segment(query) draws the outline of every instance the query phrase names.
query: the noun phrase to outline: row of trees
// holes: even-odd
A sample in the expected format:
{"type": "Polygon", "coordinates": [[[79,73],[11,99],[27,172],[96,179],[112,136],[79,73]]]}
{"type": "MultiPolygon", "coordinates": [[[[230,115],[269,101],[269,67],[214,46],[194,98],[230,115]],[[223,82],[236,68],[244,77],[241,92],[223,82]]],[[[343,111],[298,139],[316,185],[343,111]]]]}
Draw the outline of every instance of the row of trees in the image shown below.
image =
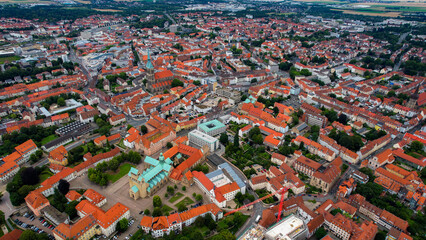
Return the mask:
{"type": "Polygon", "coordinates": [[[30,192],[36,189],[37,185],[40,180],[40,174],[48,168],[44,166],[42,167],[38,167],[34,168],[30,167],[26,168],[26,167],[21,168],[11,181],[7,184],[6,189],[9,192],[12,205],[17,206],[23,203],[25,198],[28,194],[30,192]]]}
{"type": "Polygon", "coordinates": [[[110,131],[112,127],[108,120],[108,116],[104,114],[102,114],[102,115],[94,117],[95,122],[99,128],[96,131],[95,129],[95,134],[96,132],[99,133],[100,135],[104,135],[108,136],[110,135],[110,131]]]}
{"type": "Polygon", "coordinates": [[[4,156],[13,152],[15,147],[21,144],[30,139],[34,141],[36,145],[40,147],[42,139],[55,133],[55,130],[59,127],[53,126],[46,128],[41,127],[43,126],[36,126],[34,125],[26,129],[25,127],[21,128],[20,132],[15,131],[10,134],[6,134],[2,136],[3,143],[0,147],[0,156],[4,156]]]}
{"type": "Polygon", "coordinates": [[[336,141],[338,144],[347,148],[350,150],[355,151],[355,152],[361,149],[361,148],[364,144],[361,137],[359,135],[355,135],[349,136],[346,132],[338,131],[335,129],[333,129],[328,136],[336,141]]]}
{"type": "Polygon", "coordinates": [[[40,104],[47,109],[49,109],[52,104],[56,104],[60,106],[65,106],[65,100],[69,99],[73,99],[77,100],[80,99],[80,95],[76,93],[70,93],[66,94],[64,93],[57,96],[51,96],[47,98],[43,101],[40,104]]]}

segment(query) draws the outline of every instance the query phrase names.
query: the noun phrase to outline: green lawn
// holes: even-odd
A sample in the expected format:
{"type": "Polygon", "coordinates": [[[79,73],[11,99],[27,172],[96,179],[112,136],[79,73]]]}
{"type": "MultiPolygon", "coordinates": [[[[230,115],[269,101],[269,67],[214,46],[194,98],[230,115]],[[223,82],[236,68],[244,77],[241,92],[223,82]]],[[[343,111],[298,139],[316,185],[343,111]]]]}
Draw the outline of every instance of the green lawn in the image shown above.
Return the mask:
{"type": "Polygon", "coordinates": [[[119,143],[117,145],[122,148],[124,149],[128,148],[124,145],[123,141],[125,140],[121,139],[119,143]]]}
{"type": "Polygon", "coordinates": [[[48,178],[54,175],[53,174],[49,169],[48,169],[46,169],[42,172],[41,173],[39,177],[40,178],[39,182],[41,183],[47,179],[48,178]]]}
{"type": "Polygon", "coordinates": [[[14,229],[19,229],[16,225],[11,219],[12,218],[8,218],[7,220],[14,229]]]}
{"type": "Polygon", "coordinates": [[[131,167],[133,167],[135,166],[129,163],[125,163],[121,165],[119,169],[120,169],[118,173],[112,175],[108,175],[108,180],[113,183],[115,182],[125,175],[130,171],[131,167]]]}
{"type": "Polygon", "coordinates": [[[54,139],[58,138],[55,134],[51,134],[53,135],[50,135],[42,139],[41,144],[42,145],[44,145],[50,142],[51,141],[56,140],[54,139]]]}
{"type": "Polygon", "coordinates": [[[194,201],[188,197],[185,197],[184,199],[179,202],[180,203],[175,204],[176,208],[179,204],[185,204],[183,205],[187,206],[194,203],[194,201]]]}
{"type": "Polygon", "coordinates": [[[12,62],[13,61],[19,60],[22,58],[18,56],[9,56],[7,57],[0,57],[0,64],[2,64],[6,61],[12,62]]]}
{"type": "Polygon", "coordinates": [[[173,211],[173,208],[172,208],[167,205],[163,205],[162,207],[162,211],[164,215],[165,214],[171,211],[173,211]]]}
{"type": "Polygon", "coordinates": [[[179,199],[184,195],[182,193],[178,192],[176,193],[175,194],[175,195],[169,199],[170,204],[171,203],[175,203],[174,202],[179,199]]]}

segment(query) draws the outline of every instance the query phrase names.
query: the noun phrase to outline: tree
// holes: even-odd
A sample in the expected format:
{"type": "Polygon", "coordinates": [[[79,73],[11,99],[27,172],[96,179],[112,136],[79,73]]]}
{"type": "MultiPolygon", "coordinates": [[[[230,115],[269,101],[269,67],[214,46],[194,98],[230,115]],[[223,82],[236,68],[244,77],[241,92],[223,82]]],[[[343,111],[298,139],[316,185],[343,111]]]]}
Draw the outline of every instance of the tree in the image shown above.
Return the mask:
{"type": "Polygon", "coordinates": [[[348,119],[346,115],[342,113],[342,114],[339,115],[338,121],[344,125],[346,125],[348,121],[348,119]]]}
{"type": "Polygon", "coordinates": [[[39,181],[39,175],[37,170],[32,167],[27,167],[29,168],[25,168],[22,170],[20,175],[21,175],[23,185],[34,185],[38,183],[39,181]]]}
{"type": "Polygon", "coordinates": [[[75,201],[73,201],[69,203],[65,206],[65,213],[67,213],[71,220],[72,219],[74,218],[77,217],[77,212],[76,207],[79,202],[75,201]]]}
{"type": "Polygon", "coordinates": [[[141,128],[141,132],[144,134],[146,134],[148,131],[147,127],[144,125],[142,125],[141,128]]]}
{"type": "Polygon", "coordinates": [[[320,227],[315,233],[315,237],[318,239],[322,239],[323,237],[327,235],[327,231],[323,228],[325,227],[320,227]]]}
{"type": "Polygon", "coordinates": [[[59,97],[57,101],[57,104],[60,106],[65,106],[66,102],[65,104],[65,99],[61,97],[59,97]]]}
{"type": "Polygon", "coordinates": [[[187,210],[187,208],[184,203],[180,203],[176,206],[178,207],[178,212],[182,212],[187,210]]]}
{"type": "Polygon", "coordinates": [[[173,144],[171,142],[167,142],[166,147],[169,149],[173,147],[173,144]]]}
{"type": "Polygon", "coordinates": [[[252,139],[255,144],[259,144],[259,145],[263,143],[263,138],[261,134],[257,134],[253,136],[252,139]]]}
{"type": "Polygon", "coordinates": [[[32,163],[36,163],[38,160],[37,156],[35,154],[31,154],[29,159],[31,162],[32,163]]]}
{"type": "Polygon", "coordinates": [[[273,109],[274,114],[278,114],[279,112],[278,106],[277,108],[276,105],[273,109]]]}
{"type": "Polygon", "coordinates": [[[313,74],[307,69],[303,69],[300,71],[300,75],[301,74],[305,76],[310,76],[313,74]]]}
{"type": "Polygon", "coordinates": [[[199,202],[203,200],[203,199],[202,195],[198,194],[195,196],[196,201],[199,202]]]}
{"type": "Polygon", "coordinates": [[[109,169],[113,170],[111,171],[115,171],[119,168],[120,164],[120,163],[117,158],[114,158],[108,162],[108,165],[109,169]]]}
{"type": "Polygon", "coordinates": [[[144,215],[150,215],[150,210],[149,209],[145,209],[144,211],[144,215]]]}
{"type": "Polygon", "coordinates": [[[396,95],[395,91],[393,90],[392,90],[387,93],[387,97],[395,97],[396,95]]]}
{"type": "Polygon", "coordinates": [[[219,140],[222,144],[226,146],[228,143],[229,141],[228,136],[225,132],[221,134],[219,140]]]}
{"type": "Polygon", "coordinates": [[[22,240],[36,240],[38,239],[37,235],[34,231],[30,230],[25,230],[21,235],[19,239],[22,240]]]}
{"type": "Polygon", "coordinates": [[[414,141],[410,144],[410,150],[415,152],[419,152],[419,153],[423,152],[423,150],[424,144],[421,142],[416,140],[414,141]]]}
{"type": "Polygon", "coordinates": [[[172,82],[171,86],[173,87],[171,88],[175,87],[179,87],[177,86],[183,87],[184,85],[184,83],[178,79],[174,79],[172,82]]]}
{"type": "Polygon", "coordinates": [[[193,83],[194,85],[199,86],[201,85],[201,82],[197,80],[196,79],[193,83]]]}
{"type": "Polygon", "coordinates": [[[49,239],[46,233],[38,234],[31,230],[25,230],[21,235],[19,239],[20,240],[47,240],[49,239]]]}
{"type": "Polygon", "coordinates": [[[359,184],[357,187],[355,192],[358,193],[363,196],[366,197],[367,201],[370,201],[371,199],[376,197],[380,195],[383,191],[383,187],[377,184],[372,182],[369,182],[365,184],[359,184]]]}
{"type": "Polygon", "coordinates": [[[161,207],[155,207],[152,214],[153,217],[162,216],[162,212],[161,207]]]}
{"type": "Polygon", "coordinates": [[[235,136],[234,137],[234,147],[239,148],[239,134],[238,136],[239,128],[236,132],[235,136]]]}
{"type": "Polygon", "coordinates": [[[156,196],[153,197],[153,206],[156,207],[160,207],[162,206],[162,202],[160,197],[156,195],[156,196]]]}
{"type": "Polygon", "coordinates": [[[386,232],[379,230],[376,235],[374,239],[375,240],[385,240],[387,235],[386,232]]]}
{"type": "Polygon", "coordinates": [[[60,179],[58,186],[58,188],[59,192],[63,194],[64,195],[66,195],[69,191],[70,183],[63,179],[60,179]]]}
{"type": "Polygon", "coordinates": [[[24,202],[24,197],[18,193],[17,192],[14,192],[10,193],[10,200],[13,206],[18,206],[22,203],[24,202]]]}
{"type": "Polygon", "coordinates": [[[128,220],[125,218],[122,219],[118,222],[116,226],[116,230],[121,233],[126,231],[128,227],[128,220]]]}
{"type": "Polygon", "coordinates": [[[221,231],[220,232],[220,233],[212,237],[211,240],[234,240],[236,239],[235,235],[230,232],[229,229],[225,229],[221,231]]]}
{"type": "Polygon", "coordinates": [[[167,191],[170,195],[174,195],[174,188],[170,186],[167,186],[167,191]]]}

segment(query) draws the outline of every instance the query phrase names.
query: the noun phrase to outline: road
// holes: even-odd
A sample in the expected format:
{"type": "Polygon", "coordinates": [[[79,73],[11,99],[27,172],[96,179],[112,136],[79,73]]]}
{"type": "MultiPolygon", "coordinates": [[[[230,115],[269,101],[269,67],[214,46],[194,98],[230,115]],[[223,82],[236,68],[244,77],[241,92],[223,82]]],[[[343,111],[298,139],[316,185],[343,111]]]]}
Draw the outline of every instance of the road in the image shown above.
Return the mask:
{"type": "MultiPolygon", "coordinates": [[[[403,33],[400,37],[397,43],[397,44],[401,44],[403,40],[407,37],[409,33],[412,33],[410,32],[406,32],[408,33],[403,33]]],[[[393,71],[398,71],[400,67],[402,61],[401,57],[398,62],[394,66],[393,71]]],[[[405,46],[403,46],[401,50],[403,52],[407,47],[405,46]]]]}
{"type": "Polygon", "coordinates": [[[175,18],[172,18],[165,10],[164,13],[167,17],[168,18],[171,20],[174,25],[178,24],[177,23],[174,19],[175,18]]]}

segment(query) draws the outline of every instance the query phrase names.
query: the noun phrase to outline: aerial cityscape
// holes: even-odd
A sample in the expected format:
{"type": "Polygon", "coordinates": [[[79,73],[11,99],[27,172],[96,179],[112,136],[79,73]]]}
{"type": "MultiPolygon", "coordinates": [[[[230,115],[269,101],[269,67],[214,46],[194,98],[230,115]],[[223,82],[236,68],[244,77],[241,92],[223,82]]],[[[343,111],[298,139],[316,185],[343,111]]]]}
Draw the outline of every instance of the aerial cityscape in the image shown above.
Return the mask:
{"type": "Polygon", "coordinates": [[[254,240],[426,240],[426,0],[230,0],[0,0],[0,240],[254,240]]]}

